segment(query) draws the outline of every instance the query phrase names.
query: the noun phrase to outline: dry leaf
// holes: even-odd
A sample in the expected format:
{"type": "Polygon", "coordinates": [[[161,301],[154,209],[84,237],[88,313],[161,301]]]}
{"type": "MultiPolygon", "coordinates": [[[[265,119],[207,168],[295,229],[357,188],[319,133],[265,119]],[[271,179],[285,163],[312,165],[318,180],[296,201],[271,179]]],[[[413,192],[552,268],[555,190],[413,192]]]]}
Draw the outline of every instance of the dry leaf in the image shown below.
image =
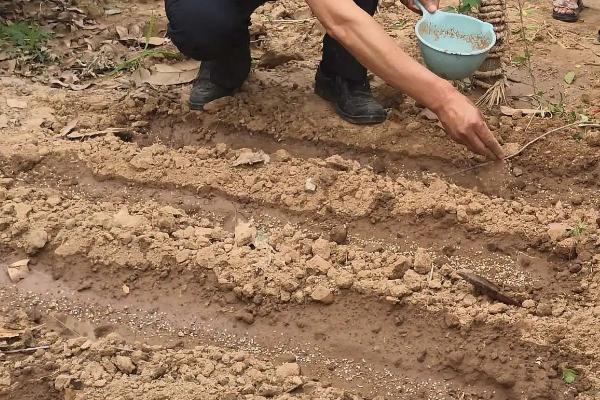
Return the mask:
{"type": "Polygon", "coordinates": [[[1,327],[0,328],[0,338],[1,340],[5,340],[19,338],[24,332],[25,331],[19,330],[11,330],[1,327]]]}
{"type": "Polygon", "coordinates": [[[570,84],[571,84],[574,82],[576,75],[577,74],[573,71],[570,71],[565,74],[564,79],[565,83],[570,84]]]}
{"type": "Polygon", "coordinates": [[[28,105],[26,101],[12,98],[7,98],[6,101],[7,105],[12,108],[25,109],[29,106],[28,105]]]}
{"type": "Polygon", "coordinates": [[[115,28],[117,33],[120,40],[128,40],[130,39],[129,32],[127,28],[122,26],[116,26],[115,28]]]}
{"type": "Polygon", "coordinates": [[[160,46],[166,43],[168,40],[167,38],[157,37],[151,37],[147,38],[143,37],[137,39],[138,43],[142,45],[146,45],[147,44],[151,46],[160,46]]]}
{"type": "Polygon", "coordinates": [[[132,73],[131,78],[131,80],[137,84],[138,85],[140,85],[146,82],[150,78],[151,74],[151,73],[148,69],[141,67],[140,67],[132,73]]]}
{"type": "Polygon", "coordinates": [[[64,136],[68,134],[71,133],[76,126],[79,120],[80,119],[76,118],[72,120],[66,125],[61,129],[60,133],[63,137],[64,136]]]}
{"type": "Polygon", "coordinates": [[[109,10],[105,10],[105,15],[108,16],[120,14],[123,12],[119,9],[107,9],[109,10]]]}
{"type": "Polygon", "coordinates": [[[253,165],[257,164],[262,163],[266,164],[270,162],[270,157],[264,151],[260,150],[257,152],[255,152],[248,150],[241,152],[237,159],[233,162],[233,166],[249,165],[253,165]]]}
{"type": "Polygon", "coordinates": [[[66,83],[56,79],[50,80],[50,84],[54,86],[60,86],[64,88],[68,88],[74,91],[78,91],[83,90],[88,88],[92,85],[91,83],[87,83],[79,85],[72,83],[66,83]]]}
{"type": "Polygon", "coordinates": [[[150,76],[144,76],[145,71],[140,71],[140,75],[131,77],[135,80],[140,79],[142,82],[157,86],[166,86],[183,84],[191,82],[196,78],[199,68],[199,62],[191,61],[193,62],[187,61],[175,64],[155,64],[149,72],[150,76]]]}

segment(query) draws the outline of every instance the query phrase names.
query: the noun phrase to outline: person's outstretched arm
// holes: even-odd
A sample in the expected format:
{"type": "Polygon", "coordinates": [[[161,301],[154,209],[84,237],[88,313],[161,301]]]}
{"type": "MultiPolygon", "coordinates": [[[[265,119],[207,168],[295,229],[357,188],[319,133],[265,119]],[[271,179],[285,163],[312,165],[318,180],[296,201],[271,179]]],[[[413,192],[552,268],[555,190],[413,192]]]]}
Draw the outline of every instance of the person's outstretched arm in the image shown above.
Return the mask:
{"type": "Polygon", "coordinates": [[[339,42],[367,68],[392,86],[402,91],[437,114],[447,133],[456,141],[465,145],[473,152],[487,156],[492,159],[500,159],[504,157],[501,147],[487,126],[480,111],[464,96],[457,91],[449,82],[435,75],[403,51],[374,19],[355,4],[353,0],[306,0],[316,16],[330,35],[339,42]]]}

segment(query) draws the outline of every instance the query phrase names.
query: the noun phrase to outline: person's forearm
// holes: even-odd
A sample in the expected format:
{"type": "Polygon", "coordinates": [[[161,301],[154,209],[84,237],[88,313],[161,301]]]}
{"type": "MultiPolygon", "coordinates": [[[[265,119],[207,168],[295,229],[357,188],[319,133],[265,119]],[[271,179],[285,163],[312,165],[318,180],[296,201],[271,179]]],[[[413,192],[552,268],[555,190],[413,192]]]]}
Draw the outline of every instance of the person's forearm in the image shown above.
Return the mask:
{"type": "Polygon", "coordinates": [[[355,6],[353,0],[335,0],[336,4],[332,6],[325,0],[306,0],[309,4],[330,35],[338,41],[366,67],[390,85],[399,89],[433,111],[439,110],[444,104],[448,97],[456,93],[452,85],[431,72],[412,58],[401,49],[375,20],[359,8],[355,6]]]}

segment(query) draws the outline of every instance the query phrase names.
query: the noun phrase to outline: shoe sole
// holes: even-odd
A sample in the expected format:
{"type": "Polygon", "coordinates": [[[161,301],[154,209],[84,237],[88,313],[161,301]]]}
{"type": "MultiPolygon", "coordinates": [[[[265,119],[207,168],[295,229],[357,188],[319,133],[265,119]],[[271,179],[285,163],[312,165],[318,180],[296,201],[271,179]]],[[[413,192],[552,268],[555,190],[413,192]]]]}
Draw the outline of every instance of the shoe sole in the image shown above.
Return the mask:
{"type": "Polygon", "coordinates": [[[203,107],[207,104],[211,102],[219,99],[225,97],[231,97],[235,95],[239,90],[239,88],[237,89],[233,89],[233,91],[228,95],[216,98],[208,102],[202,103],[195,103],[189,100],[188,99],[188,104],[191,110],[202,111],[203,111],[203,107]]]}
{"type": "Polygon", "coordinates": [[[203,111],[203,106],[208,103],[201,104],[197,103],[192,103],[190,100],[188,103],[191,110],[194,110],[203,111]]]}
{"type": "Polygon", "coordinates": [[[333,105],[335,111],[340,117],[346,121],[356,125],[373,125],[382,123],[386,121],[387,116],[377,117],[378,116],[360,115],[350,115],[345,112],[337,105],[334,97],[329,93],[327,91],[315,88],[315,93],[320,97],[333,105]]]}
{"type": "Polygon", "coordinates": [[[579,18],[579,15],[554,13],[553,11],[553,19],[563,22],[569,22],[571,23],[578,22],[579,18]]]}

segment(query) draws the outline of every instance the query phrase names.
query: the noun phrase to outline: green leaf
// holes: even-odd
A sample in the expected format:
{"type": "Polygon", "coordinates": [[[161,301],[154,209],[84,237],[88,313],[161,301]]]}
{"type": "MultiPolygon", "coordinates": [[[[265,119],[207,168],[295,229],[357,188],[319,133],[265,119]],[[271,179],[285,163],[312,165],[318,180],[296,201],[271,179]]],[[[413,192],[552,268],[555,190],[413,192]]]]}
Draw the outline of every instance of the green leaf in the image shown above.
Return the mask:
{"type": "Polygon", "coordinates": [[[570,71],[565,74],[564,79],[565,83],[570,84],[571,84],[574,82],[575,78],[576,75],[574,71],[570,71]]]}
{"type": "Polygon", "coordinates": [[[458,5],[457,10],[460,13],[467,13],[471,11],[475,8],[479,6],[481,4],[481,0],[460,0],[458,5]]]}
{"type": "Polygon", "coordinates": [[[572,369],[568,368],[562,368],[562,380],[567,384],[572,384],[576,379],[578,375],[576,371],[572,369]]]}

